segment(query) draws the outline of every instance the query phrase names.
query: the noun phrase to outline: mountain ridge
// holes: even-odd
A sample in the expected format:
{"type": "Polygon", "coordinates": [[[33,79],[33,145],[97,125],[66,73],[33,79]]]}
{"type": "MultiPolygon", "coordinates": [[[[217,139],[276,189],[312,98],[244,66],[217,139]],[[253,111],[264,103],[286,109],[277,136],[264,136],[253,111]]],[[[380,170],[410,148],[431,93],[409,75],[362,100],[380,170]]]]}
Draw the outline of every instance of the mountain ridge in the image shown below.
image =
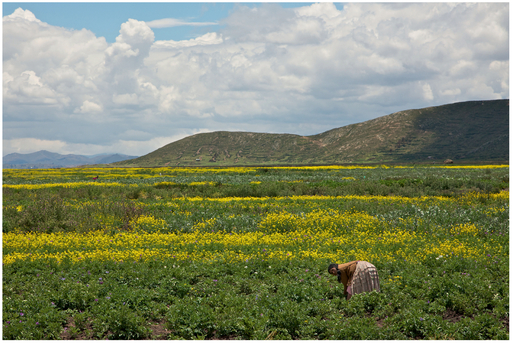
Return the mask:
{"type": "Polygon", "coordinates": [[[104,154],[89,156],[83,155],[69,154],[63,155],[45,150],[41,150],[36,152],[27,154],[13,153],[3,156],[3,168],[7,169],[12,168],[22,169],[31,168],[55,168],[74,167],[83,165],[102,164],[107,164],[135,158],[138,156],[132,156],[114,153],[115,154],[104,154]]]}
{"type": "Polygon", "coordinates": [[[441,162],[447,159],[470,162],[487,161],[509,161],[509,99],[497,100],[469,101],[417,109],[404,110],[363,122],[332,129],[316,135],[306,136],[286,134],[219,131],[192,135],[166,145],[146,155],[134,159],[113,163],[114,166],[140,167],[177,166],[254,165],[379,163],[441,162]]]}

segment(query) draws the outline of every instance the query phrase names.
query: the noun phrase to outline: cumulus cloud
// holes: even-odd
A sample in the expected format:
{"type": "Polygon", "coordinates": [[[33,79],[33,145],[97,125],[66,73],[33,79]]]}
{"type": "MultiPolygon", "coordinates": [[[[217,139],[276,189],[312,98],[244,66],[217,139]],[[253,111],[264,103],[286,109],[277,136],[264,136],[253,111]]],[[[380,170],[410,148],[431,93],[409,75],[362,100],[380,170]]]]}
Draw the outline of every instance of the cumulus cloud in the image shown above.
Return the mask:
{"type": "Polygon", "coordinates": [[[23,144],[35,151],[33,139],[48,142],[65,142],[65,147],[54,144],[57,153],[68,149],[101,151],[101,147],[128,154],[146,154],[175,139],[199,132],[220,130],[294,133],[308,135],[410,108],[418,108],[466,100],[509,98],[509,40],[508,3],[347,3],[340,11],[331,3],[319,3],[288,10],[270,2],[254,8],[239,4],[221,23],[224,28],[193,39],[180,41],[156,41],[152,28],[199,24],[170,18],[145,22],[132,18],[122,24],[115,42],[110,44],[87,30],[71,30],[52,26],[39,20],[29,11],[21,8],[3,18],[4,49],[3,70],[4,153],[9,153],[23,144]]]}
{"type": "Polygon", "coordinates": [[[139,92],[139,85],[138,74],[140,69],[144,67],[143,62],[148,55],[152,44],[154,40],[154,33],[145,22],[131,19],[121,25],[120,34],[116,38],[116,42],[114,43],[105,50],[105,64],[106,72],[102,75],[104,83],[110,88],[106,91],[110,93],[125,94],[133,94],[139,92]]]}
{"type": "MultiPolygon", "coordinates": [[[[224,33],[236,42],[240,42],[286,44],[318,44],[327,38],[327,29],[322,13],[286,9],[282,8],[277,4],[264,4],[259,8],[251,8],[241,5],[227,18],[223,22],[226,26],[224,33]]],[[[337,10],[330,7],[335,13],[337,10]]]]}
{"type": "Polygon", "coordinates": [[[18,19],[21,19],[25,21],[32,22],[36,22],[41,23],[41,21],[35,17],[35,16],[31,11],[27,10],[23,10],[22,8],[18,8],[10,15],[5,16],[4,18],[4,22],[14,21],[18,19]]]}

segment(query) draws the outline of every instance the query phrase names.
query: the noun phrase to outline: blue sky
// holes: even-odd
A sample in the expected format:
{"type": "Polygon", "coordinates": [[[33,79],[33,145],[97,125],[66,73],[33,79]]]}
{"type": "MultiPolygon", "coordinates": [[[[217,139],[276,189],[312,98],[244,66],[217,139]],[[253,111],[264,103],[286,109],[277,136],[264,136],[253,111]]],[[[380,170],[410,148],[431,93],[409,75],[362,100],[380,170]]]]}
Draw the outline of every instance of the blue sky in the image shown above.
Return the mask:
{"type": "Polygon", "coordinates": [[[468,2],[330,3],[160,3],[62,3],[15,3],[3,2],[3,11],[3,122],[3,155],[15,152],[28,153],[43,150],[65,154],[123,153],[129,155],[145,155],[167,144],[197,133],[219,131],[286,133],[308,136],[401,111],[465,101],[509,98],[509,3],[468,2]]]}
{"type": "MultiPolygon", "coordinates": [[[[167,2],[149,2],[145,3],[129,2],[91,2],[87,3],[75,2],[64,3],[60,2],[3,2],[3,16],[13,13],[19,7],[29,10],[39,19],[49,24],[62,27],[79,30],[85,28],[92,31],[98,36],[105,37],[108,43],[113,43],[118,35],[120,26],[130,18],[146,22],[166,18],[174,18],[189,22],[215,22],[219,25],[193,26],[184,25],[180,26],[154,29],[155,40],[182,40],[194,38],[208,32],[217,31],[222,26],[221,20],[227,17],[236,5],[235,3],[223,2],[183,2],[179,3],[167,2]]],[[[313,4],[311,3],[299,3],[287,2],[278,4],[284,8],[293,8],[313,4]]],[[[243,2],[243,6],[259,7],[262,3],[255,3],[243,2]]],[[[337,2],[336,7],[341,10],[342,4],[337,2]]]]}

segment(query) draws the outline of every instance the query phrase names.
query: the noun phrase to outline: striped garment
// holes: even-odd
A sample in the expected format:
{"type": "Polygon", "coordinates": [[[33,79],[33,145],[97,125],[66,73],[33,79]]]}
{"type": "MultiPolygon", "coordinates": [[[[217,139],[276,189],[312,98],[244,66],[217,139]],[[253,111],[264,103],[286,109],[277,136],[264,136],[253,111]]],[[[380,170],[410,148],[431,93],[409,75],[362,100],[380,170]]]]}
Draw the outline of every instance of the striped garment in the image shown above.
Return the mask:
{"type": "Polygon", "coordinates": [[[357,294],[365,292],[370,292],[374,290],[380,292],[380,288],[378,272],[374,265],[368,262],[364,261],[358,261],[349,292],[352,294],[357,294]]]}

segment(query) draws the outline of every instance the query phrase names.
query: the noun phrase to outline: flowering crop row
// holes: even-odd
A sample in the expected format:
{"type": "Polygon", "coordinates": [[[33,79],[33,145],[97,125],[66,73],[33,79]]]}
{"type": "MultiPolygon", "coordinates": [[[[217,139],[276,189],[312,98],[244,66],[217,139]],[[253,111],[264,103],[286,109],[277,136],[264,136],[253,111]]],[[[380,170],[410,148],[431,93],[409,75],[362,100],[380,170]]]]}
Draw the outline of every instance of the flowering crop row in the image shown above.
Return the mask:
{"type": "Polygon", "coordinates": [[[333,211],[317,210],[306,214],[295,214],[286,212],[270,213],[259,222],[259,231],[242,233],[224,232],[208,232],[214,227],[215,219],[198,222],[192,233],[148,233],[143,229],[157,230],[165,225],[165,221],[148,216],[141,216],[132,224],[137,231],[110,235],[101,231],[84,234],[70,233],[38,234],[7,233],[3,235],[4,265],[20,260],[54,259],[60,261],[66,257],[76,262],[89,259],[98,260],[134,261],[152,259],[204,260],[234,262],[249,259],[295,259],[312,258],[326,260],[335,260],[339,258],[378,261],[382,262],[403,259],[413,262],[420,262],[435,256],[454,256],[479,260],[488,253],[508,259],[508,249],[502,240],[495,238],[478,238],[479,228],[470,223],[455,225],[447,229],[451,235],[449,239],[444,235],[432,235],[428,233],[406,230],[408,218],[393,226],[386,222],[362,212],[348,213],[333,211]]]}
{"type": "Polygon", "coordinates": [[[497,194],[481,194],[472,192],[466,193],[462,196],[457,198],[440,196],[423,196],[418,198],[414,198],[398,196],[382,196],[366,195],[362,196],[358,195],[340,196],[294,196],[272,197],[235,197],[213,198],[191,197],[190,198],[178,199],[175,201],[188,201],[201,202],[205,201],[212,202],[255,201],[265,201],[271,199],[278,201],[285,200],[296,201],[319,200],[359,200],[373,202],[380,202],[384,201],[394,203],[418,203],[436,201],[459,202],[470,203],[482,198],[498,199],[505,200],[509,198],[509,191],[504,191],[497,194]]]}
{"type": "MultiPolygon", "coordinates": [[[[59,187],[68,188],[76,188],[89,186],[100,187],[138,187],[138,184],[125,184],[117,182],[70,182],[68,183],[49,183],[27,184],[18,184],[14,185],[4,184],[3,187],[5,188],[20,189],[32,189],[30,190],[49,188],[59,187]]],[[[172,182],[158,182],[151,185],[156,186],[161,186],[178,185],[178,183],[172,182]]],[[[194,186],[209,185],[214,184],[210,182],[191,182],[186,185],[194,186]]]]}
{"type": "MultiPolygon", "coordinates": [[[[471,205],[478,204],[482,199],[497,200],[505,201],[509,199],[509,191],[503,191],[496,194],[485,194],[469,192],[459,197],[433,196],[424,196],[415,198],[399,196],[356,195],[340,196],[308,196],[310,195],[294,196],[262,197],[233,197],[211,198],[195,197],[177,198],[170,201],[156,204],[159,206],[178,207],[188,203],[219,203],[246,204],[246,206],[267,206],[274,203],[282,203],[286,205],[300,203],[309,203],[313,206],[317,206],[318,203],[330,203],[356,200],[371,203],[388,203],[396,205],[407,204],[430,204],[440,202],[471,205]]],[[[82,206],[96,203],[93,201],[69,200],[67,205],[74,206],[82,206]]],[[[137,201],[137,205],[144,206],[155,206],[155,204],[141,201],[137,201]]],[[[503,212],[503,209],[497,209],[493,211],[503,212]]]]}
{"type": "MultiPolygon", "coordinates": [[[[27,181],[32,179],[45,180],[51,181],[55,179],[64,178],[74,179],[81,178],[91,179],[98,176],[102,179],[118,179],[155,178],[165,176],[187,175],[200,174],[210,175],[221,174],[233,174],[262,173],[262,168],[246,167],[193,168],[165,167],[161,168],[72,168],[50,169],[7,169],[3,170],[4,179],[17,178],[27,181]]],[[[291,167],[265,167],[264,170],[269,171],[314,172],[325,171],[378,170],[398,170],[402,169],[413,170],[422,170],[465,169],[467,170],[504,169],[508,168],[508,165],[481,165],[477,166],[465,165],[407,166],[389,166],[385,165],[371,166],[354,165],[346,166],[330,165],[332,166],[313,166],[291,167]]]]}
{"type": "Polygon", "coordinates": [[[493,256],[508,258],[504,253],[507,248],[495,242],[468,242],[464,240],[440,241],[429,239],[429,236],[401,231],[387,232],[377,237],[373,235],[362,237],[351,235],[333,237],[320,234],[310,236],[304,235],[300,232],[267,235],[260,233],[224,234],[220,233],[204,234],[126,234],[122,237],[106,235],[99,232],[91,233],[92,237],[85,236],[71,237],[61,234],[27,238],[35,241],[35,244],[9,244],[13,241],[23,242],[23,238],[15,234],[6,234],[4,238],[4,264],[9,264],[19,260],[35,261],[52,259],[58,261],[69,259],[74,262],[89,260],[102,261],[131,261],[164,260],[168,259],[233,263],[249,260],[296,259],[312,258],[318,260],[370,260],[377,263],[406,260],[412,263],[423,262],[428,259],[439,256],[454,257],[481,260],[489,253],[493,256]],[[37,250],[35,246],[44,246],[37,250]]]}

